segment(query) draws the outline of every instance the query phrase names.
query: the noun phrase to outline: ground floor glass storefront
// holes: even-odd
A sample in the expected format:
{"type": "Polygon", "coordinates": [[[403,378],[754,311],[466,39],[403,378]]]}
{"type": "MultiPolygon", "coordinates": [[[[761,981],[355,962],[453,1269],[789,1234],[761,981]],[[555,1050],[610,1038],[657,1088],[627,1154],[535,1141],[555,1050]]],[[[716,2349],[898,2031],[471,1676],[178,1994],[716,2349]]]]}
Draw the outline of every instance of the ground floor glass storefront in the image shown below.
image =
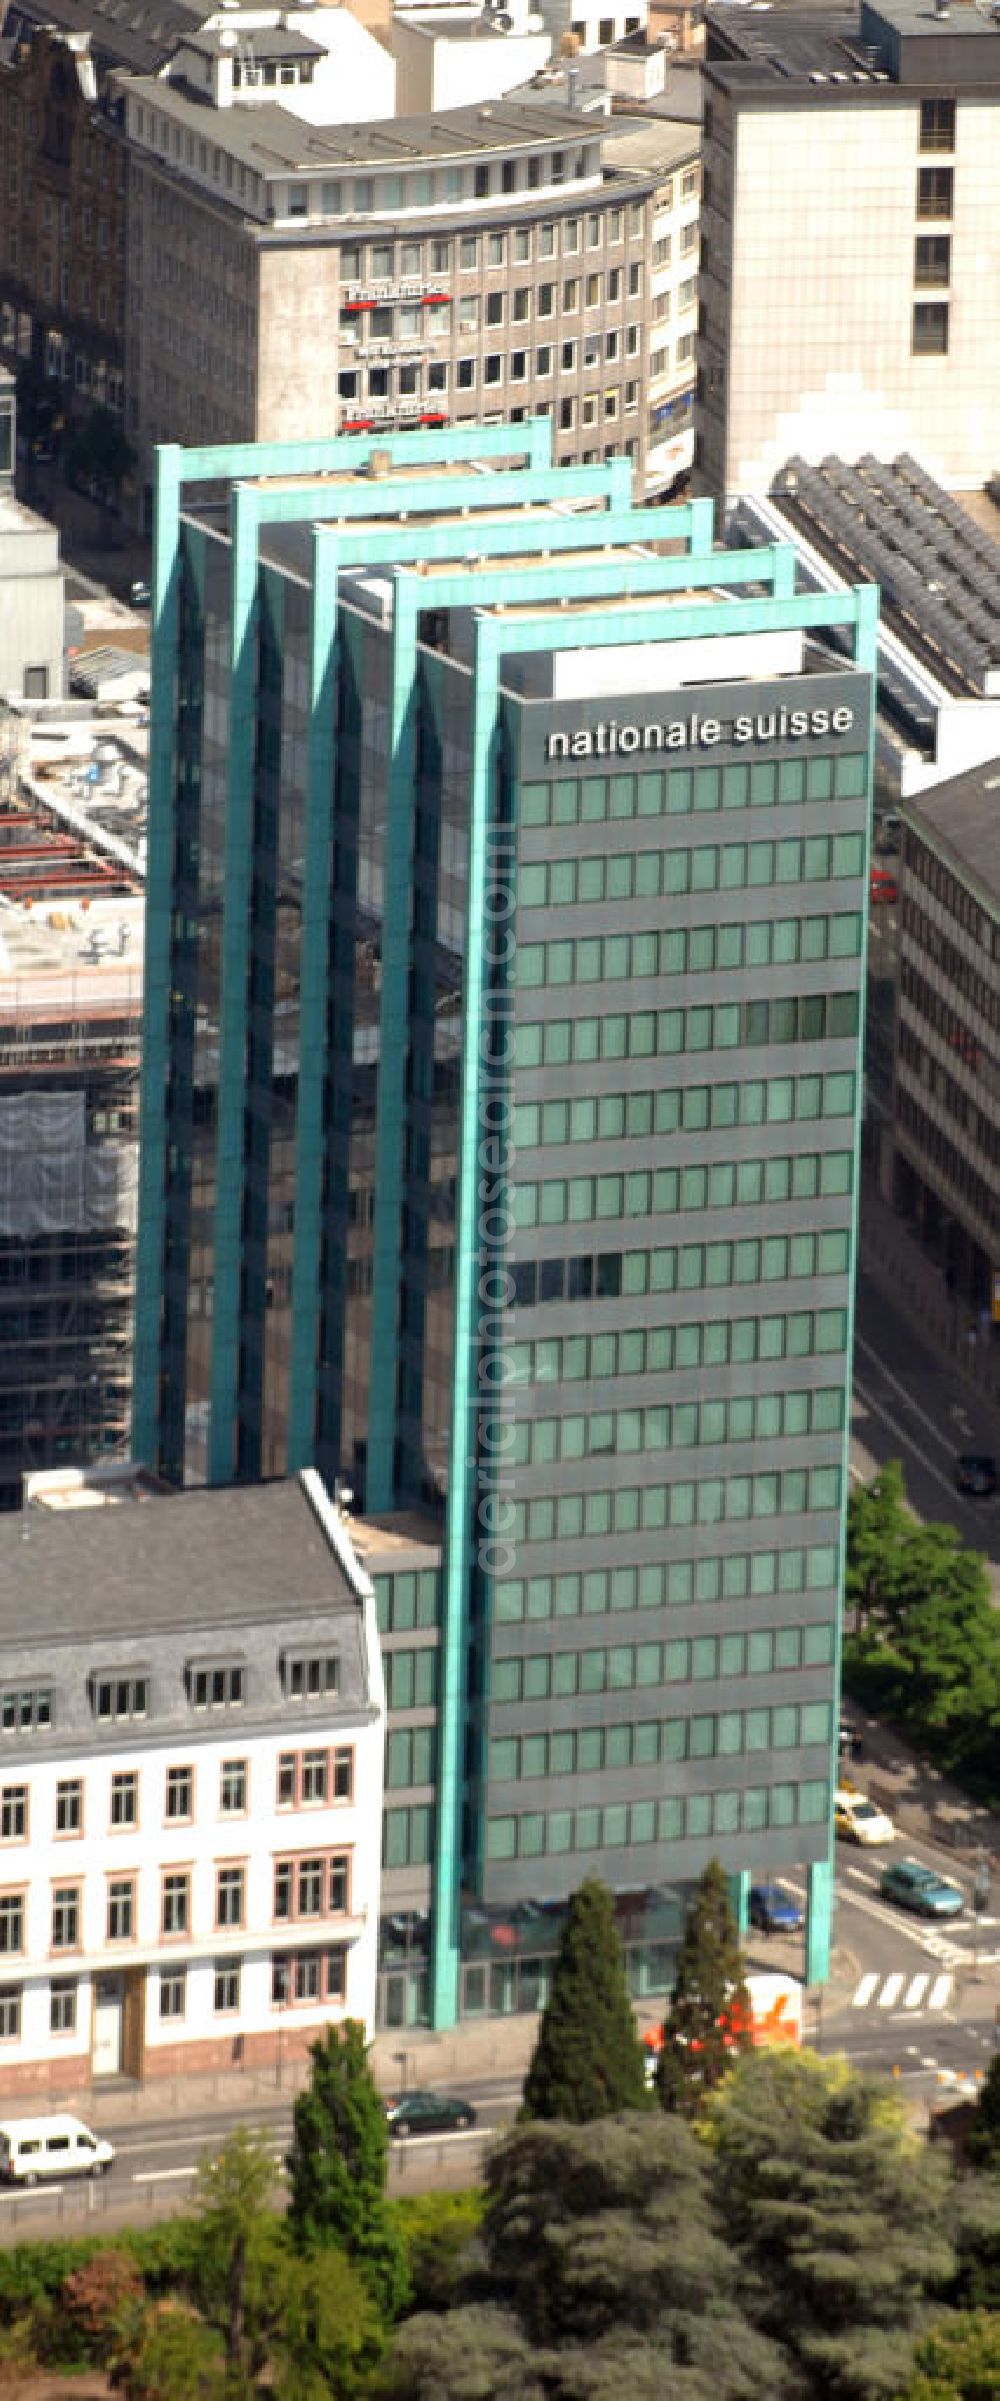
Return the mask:
{"type": "MultiPolygon", "coordinates": [[[[546,2005],[565,1915],[563,1906],[528,1903],[506,1909],[467,1904],[463,1907],[460,2017],[464,2020],[535,2013],[546,2005]]],[[[616,1915],[630,1993],[636,2002],[670,1991],[689,1898],[688,1888],[679,1886],[617,1896],[616,1915]]],[[[378,2025],[388,2031],[427,2026],[430,2022],[430,1919],[420,1912],[385,1917],[381,1924],[377,2009],[378,2025]]]]}

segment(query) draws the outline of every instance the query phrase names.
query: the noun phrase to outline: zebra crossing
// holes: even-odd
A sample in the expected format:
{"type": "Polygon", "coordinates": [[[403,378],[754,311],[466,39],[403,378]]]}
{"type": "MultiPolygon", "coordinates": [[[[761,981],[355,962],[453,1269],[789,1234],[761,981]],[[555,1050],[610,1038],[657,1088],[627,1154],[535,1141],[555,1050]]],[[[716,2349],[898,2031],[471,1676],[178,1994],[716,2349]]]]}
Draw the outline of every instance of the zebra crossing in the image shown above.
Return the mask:
{"type": "Polygon", "coordinates": [[[947,2006],[952,1995],[953,1978],[950,1973],[940,1972],[932,1976],[928,1971],[915,1973],[868,1971],[860,1980],[852,1996],[852,2007],[859,2010],[873,2008],[888,2012],[921,2013],[925,2011],[943,2011],[947,2006]]]}

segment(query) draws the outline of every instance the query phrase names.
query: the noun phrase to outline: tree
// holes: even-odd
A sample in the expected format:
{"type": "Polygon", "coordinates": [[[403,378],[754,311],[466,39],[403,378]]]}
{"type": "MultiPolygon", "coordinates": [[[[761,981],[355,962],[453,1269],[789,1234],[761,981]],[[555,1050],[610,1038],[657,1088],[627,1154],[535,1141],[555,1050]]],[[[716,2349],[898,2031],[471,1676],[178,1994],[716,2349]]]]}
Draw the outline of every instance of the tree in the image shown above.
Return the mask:
{"type": "Polygon", "coordinates": [[[912,1520],[906,1518],[904,1473],[899,1460],[889,1460],[868,1485],[852,1486],[848,1501],[845,1570],[845,1613],[852,1612],[855,1631],[863,1632],[873,1615],[880,1618],[898,1549],[912,1520]]]}
{"type": "Polygon", "coordinates": [[[955,2257],[947,2231],[950,2169],[945,2158],[917,2141],[890,2086],[852,2073],[844,2061],[821,2061],[808,2054],[762,2052],[742,2061],[710,2106],[709,2125],[716,2152],[718,2206],[730,2241],[744,2264],[755,2323],[781,2342],[798,2364],[809,2401],[877,2401],[898,2395],[912,2364],[914,2340],[928,2327],[931,2301],[954,2275],[955,2257]]]}
{"type": "Polygon", "coordinates": [[[687,1919],[668,2016],[664,2026],[655,2080],[662,2108],[690,2116],[749,2044],[749,1998],[727,1878],[718,1861],[711,1861],[700,1879],[687,1919]]]}
{"type": "Polygon", "coordinates": [[[741,2306],[738,2264],[720,2240],[710,2152],[682,2122],[657,2115],[625,2113],[580,2126],[548,2123],[521,2124],[486,2161],[487,2204],[480,2245],[469,2263],[457,2306],[442,2315],[413,2317],[401,2327],[382,2373],[382,2389],[396,2401],[595,2401],[782,2401],[791,2391],[778,2348],[746,2322],[741,2306]]]}
{"type": "Polygon", "coordinates": [[[1000,2167],[1000,2054],[995,2054],[991,2061],[981,2086],[973,2119],[968,2133],[966,2146],[969,2159],[978,2168],[995,2170],[1000,2167]]]}
{"type": "Polygon", "coordinates": [[[190,2307],[174,2302],[159,2302],[146,2311],[141,2328],[120,2354],[115,2386],[131,2401],[229,2401],[229,2392],[238,2390],[229,2383],[220,2337],[190,2307]]]}
{"type": "Polygon", "coordinates": [[[66,2278],[62,2297],[65,2308],[86,2339],[90,2356],[103,2364],[113,2352],[121,2312],[142,2298],[143,2282],[134,2261],[118,2250],[109,2247],[96,2252],[72,2271],[66,2278]]]}
{"type": "Polygon", "coordinates": [[[917,2371],[906,2387],[904,2401],[995,2401],[1000,2389],[1000,2314],[983,2312],[974,2314],[960,2314],[932,2331],[917,2352],[917,2371]]]}
{"type": "Polygon", "coordinates": [[[405,2250],[385,2198],[388,2131],[384,2107],[372,2076],[363,2027],[353,2020],[329,2028],[311,2047],[311,2081],[294,2103],[292,2148],[286,2159],[290,2181],[289,2226],[298,2249],[337,2242],[357,2266],[386,2318],[394,2319],[406,2303],[408,2284],[405,2250]]]}
{"type": "Polygon", "coordinates": [[[645,2060],[625,1982],[624,1964],[610,1893],[597,1879],[588,1879],[570,1901],[553,1975],[550,1997],[542,2017],[536,2046],[524,2085],[523,2117],[580,2124],[624,2110],[646,2108],[645,2060]]]}
{"type": "Polygon", "coordinates": [[[254,2395],[268,2362],[271,2335],[280,2324],[279,2227],[270,2205],[274,2184],[274,2168],[266,2137],[244,2126],[236,2128],[217,2155],[201,2162],[195,2200],[203,2232],[196,2270],[197,2298],[203,2318],[222,2336],[228,2382],[235,2401],[254,2395]]]}

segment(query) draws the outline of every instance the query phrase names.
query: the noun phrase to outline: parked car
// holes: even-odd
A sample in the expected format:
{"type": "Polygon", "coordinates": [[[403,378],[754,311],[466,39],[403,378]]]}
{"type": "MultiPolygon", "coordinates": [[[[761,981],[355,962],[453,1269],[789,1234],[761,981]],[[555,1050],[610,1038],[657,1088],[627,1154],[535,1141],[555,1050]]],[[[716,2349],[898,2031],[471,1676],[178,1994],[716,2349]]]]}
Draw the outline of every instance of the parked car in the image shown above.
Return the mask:
{"type": "Polygon", "coordinates": [[[934,1918],[954,1917],[961,1913],[965,1904],[965,1896],[960,1888],[933,1870],[912,1859],[895,1862],[883,1871],[880,1882],[881,1897],[922,1916],[934,1918]]]}
{"type": "Polygon", "coordinates": [[[0,2180],[32,2187],[42,2179],[60,2180],[70,2175],[98,2176],[109,2173],[114,2161],[114,2146],[91,2131],[82,2121],[64,2112],[0,2121],[0,2180]]]}
{"type": "Polygon", "coordinates": [[[749,1899],[749,1918],[751,1926],[766,1934],[795,1932],[801,1929],[803,1922],[803,1910],[797,1898],[779,1883],[769,1882],[751,1888],[749,1899]]]}
{"type": "Polygon", "coordinates": [[[429,2091],[417,2090],[389,2103],[386,2111],[390,2136],[396,2140],[418,2135],[444,2133],[472,2128],[477,2122],[476,2110],[468,2101],[457,2097],[445,2096],[429,2091]]]}
{"type": "Polygon", "coordinates": [[[996,1459],[992,1455],[984,1453],[963,1453],[957,1459],[955,1465],[955,1478],[956,1488],[959,1493],[973,1498],[988,1498],[994,1496],[998,1489],[998,1471],[996,1459]]]}
{"type": "Polygon", "coordinates": [[[865,1795],[842,1787],[835,1794],[834,1816],[835,1832],[838,1836],[865,1846],[875,1846],[895,1840],[895,1830],[892,1820],[865,1795]]]}

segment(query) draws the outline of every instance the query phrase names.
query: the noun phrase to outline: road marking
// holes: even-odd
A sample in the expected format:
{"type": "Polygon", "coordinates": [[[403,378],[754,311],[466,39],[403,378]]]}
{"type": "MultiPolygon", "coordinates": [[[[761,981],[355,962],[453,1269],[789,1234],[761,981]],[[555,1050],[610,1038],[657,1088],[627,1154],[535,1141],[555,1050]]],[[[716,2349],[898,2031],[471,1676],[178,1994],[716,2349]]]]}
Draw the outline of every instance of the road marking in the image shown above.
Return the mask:
{"type": "Polygon", "coordinates": [[[420,2136],[411,2134],[394,2144],[394,2152],[413,2149],[419,2146],[444,2140],[454,2143],[480,2140],[489,2129],[480,2126],[472,2129],[450,2131],[444,2130],[436,2134],[430,2133],[420,2136]]]}
{"type": "Polygon", "coordinates": [[[928,1474],[946,1492],[953,1505],[955,1497],[954,1483],[927,1454],[912,1437],[904,1432],[897,1419],[893,1419],[887,1408],[862,1384],[855,1374],[853,1388],[856,1395],[860,1395],[866,1406],[882,1419],[894,1436],[923,1467],[928,1474]]]}
{"type": "Polygon", "coordinates": [[[132,2173],[132,2183],[149,2183],[189,2178],[198,2174],[198,2163],[189,2165],[132,2173]]]}
{"type": "Polygon", "coordinates": [[[51,2184],[43,2183],[30,2187],[21,2182],[16,2182],[8,2191],[9,2197],[13,2199],[33,2201],[46,2199],[63,2194],[68,2189],[60,2183],[51,2184]]]}
{"type": "Polygon", "coordinates": [[[921,1406],[915,1402],[900,1379],[885,1364],[865,1338],[856,1332],[855,1339],[857,1347],[865,1352],[877,1370],[900,1396],[909,1412],[918,1417],[938,1445],[947,1452],[951,1445],[942,1433],[939,1423],[935,1422],[921,1406]]]}
{"type": "Polygon", "coordinates": [[[879,2010],[896,2011],[902,2009],[912,2013],[943,2009],[950,1995],[953,1978],[944,1974],[937,1976],[932,1985],[928,1974],[910,1975],[906,1972],[867,1971],[861,1979],[851,1999],[851,2007],[859,2010],[869,2008],[874,2004],[879,2010]]]}

